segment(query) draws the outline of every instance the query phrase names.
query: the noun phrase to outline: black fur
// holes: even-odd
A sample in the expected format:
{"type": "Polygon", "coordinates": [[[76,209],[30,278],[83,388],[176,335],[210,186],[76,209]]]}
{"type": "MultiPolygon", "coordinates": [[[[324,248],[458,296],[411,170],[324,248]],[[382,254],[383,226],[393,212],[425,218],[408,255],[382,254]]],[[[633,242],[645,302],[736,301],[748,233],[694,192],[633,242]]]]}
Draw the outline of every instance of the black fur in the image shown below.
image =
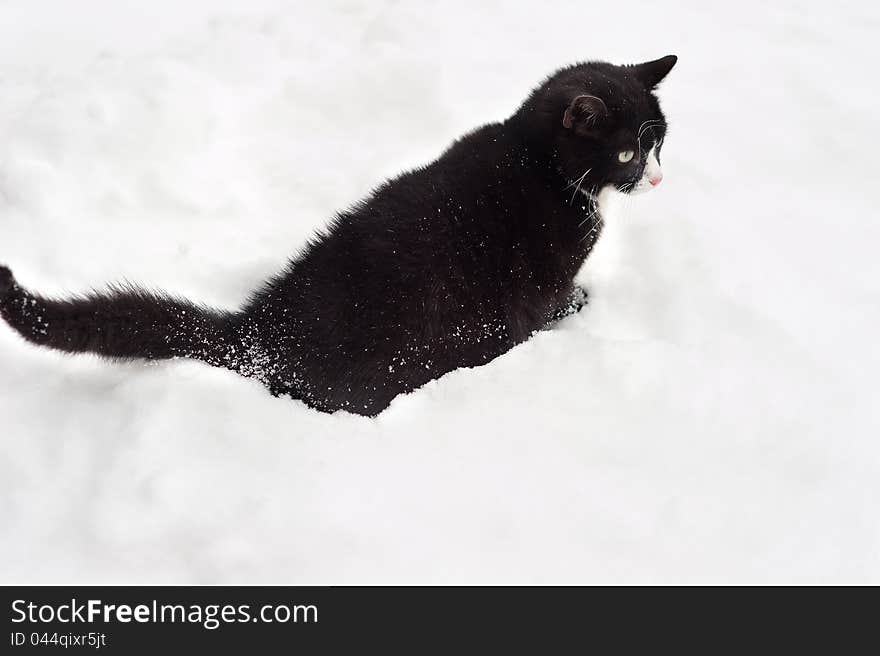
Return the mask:
{"type": "Polygon", "coordinates": [[[632,67],[590,62],[566,68],[547,79],[507,121],[484,126],[455,142],[437,161],[387,182],[353,208],[342,213],[295,258],[236,312],[222,312],[130,287],[68,300],[50,300],[23,289],[5,266],[0,268],[0,315],[28,341],[64,351],[96,353],[114,358],[194,358],[262,380],[275,395],[289,395],[323,411],[345,410],[364,415],[377,415],[397,396],[457,368],[485,364],[585,301],[572,280],[600,235],[601,223],[594,192],[610,184],[625,192],[642,175],[644,155],[655,143],[659,151],[666,125],[652,90],[676,63],[672,56],[632,67]],[[636,150],[636,158],[624,166],[616,157],[621,150],[636,150]]]}

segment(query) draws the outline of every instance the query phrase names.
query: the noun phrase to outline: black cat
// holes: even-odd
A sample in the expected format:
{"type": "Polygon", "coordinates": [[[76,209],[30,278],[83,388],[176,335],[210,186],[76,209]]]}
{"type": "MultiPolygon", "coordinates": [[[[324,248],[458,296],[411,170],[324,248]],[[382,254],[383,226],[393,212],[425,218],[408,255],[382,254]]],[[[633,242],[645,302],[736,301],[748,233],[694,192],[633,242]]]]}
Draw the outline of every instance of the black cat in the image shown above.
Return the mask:
{"type": "Polygon", "coordinates": [[[288,395],[320,410],[375,415],[387,407],[392,399],[452,370],[487,363],[584,300],[572,281],[598,238],[602,224],[597,194],[612,189],[628,194],[652,187],[662,179],[658,161],[666,125],[653,90],[677,62],[673,55],[631,67],[591,62],[568,67],[549,77],[506,122],[485,125],[455,142],[437,161],[383,184],[364,200],[339,215],[276,277],[270,280],[237,312],[223,312],[131,287],[113,287],[108,292],[63,300],[46,299],[21,287],[6,267],[0,267],[0,315],[29,342],[69,352],[91,352],[113,358],[193,358],[261,380],[275,395],[288,395]]]}

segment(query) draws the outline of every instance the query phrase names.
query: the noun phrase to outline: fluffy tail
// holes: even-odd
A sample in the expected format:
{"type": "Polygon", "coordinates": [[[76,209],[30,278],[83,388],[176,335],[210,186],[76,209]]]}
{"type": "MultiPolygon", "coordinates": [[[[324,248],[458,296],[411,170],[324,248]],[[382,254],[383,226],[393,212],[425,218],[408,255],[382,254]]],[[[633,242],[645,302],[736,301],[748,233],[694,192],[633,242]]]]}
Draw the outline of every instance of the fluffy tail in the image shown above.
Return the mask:
{"type": "Polygon", "coordinates": [[[180,357],[199,359],[215,366],[234,368],[233,356],[236,352],[233,335],[234,315],[206,309],[182,300],[166,297],[135,288],[114,288],[106,294],[95,294],[64,300],[47,299],[26,290],[19,285],[8,268],[0,265],[0,316],[15,330],[29,342],[67,352],[89,352],[115,358],[134,358],[157,359],[180,357]]]}

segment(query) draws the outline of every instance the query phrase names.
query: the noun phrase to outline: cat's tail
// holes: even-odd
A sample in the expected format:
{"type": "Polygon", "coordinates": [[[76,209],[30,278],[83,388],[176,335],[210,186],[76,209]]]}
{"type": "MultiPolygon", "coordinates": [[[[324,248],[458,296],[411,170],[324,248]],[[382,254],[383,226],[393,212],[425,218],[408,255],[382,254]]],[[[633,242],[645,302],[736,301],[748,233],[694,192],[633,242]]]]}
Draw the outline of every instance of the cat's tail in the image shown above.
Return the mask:
{"type": "Polygon", "coordinates": [[[201,360],[215,366],[236,369],[236,341],[234,337],[235,315],[212,310],[184,301],[128,286],[113,288],[105,294],[95,293],[63,300],[48,299],[28,291],[18,284],[8,268],[0,265],[0,316],[16,331],[29,342],[66,352],[88,352],[114,358],[131,359],[135,358],[156,359],[183,357],[201,360]]]}

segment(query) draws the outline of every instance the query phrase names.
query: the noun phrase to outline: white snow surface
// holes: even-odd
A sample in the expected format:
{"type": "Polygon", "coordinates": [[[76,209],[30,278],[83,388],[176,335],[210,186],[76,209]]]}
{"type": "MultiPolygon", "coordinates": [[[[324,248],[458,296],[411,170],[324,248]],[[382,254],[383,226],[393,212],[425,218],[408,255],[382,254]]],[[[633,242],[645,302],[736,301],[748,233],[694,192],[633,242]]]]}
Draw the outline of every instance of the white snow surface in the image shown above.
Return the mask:
{"type": "Polygon", "coordinates": [[[542,78],[564,64],[594,58],[625,64],[676,53],[680,61],[659,91],[671,126],[663,154],[665,180],[658,190],[621,203],[581,275],[592,294],[590,307],[481,368],[456,371],[397,401],[377,419],[320,414],[295,401],[274,398],[258,383],[194,362],[118,364],[32,348],[0,325],[0,581],[8,583],[645,583],[880,582],[880,435],[877,376],[880,359],[880,223],[873,191],[878,146],[876,69],[880,12],[876,3],[367,2],[7,0],[0,3],[0,257],[29,288],[58,295],[129,279],[220,306],[235,307],[331,217],[385,178],[435,158],[457,135],[510,114],[542,78]]]}

